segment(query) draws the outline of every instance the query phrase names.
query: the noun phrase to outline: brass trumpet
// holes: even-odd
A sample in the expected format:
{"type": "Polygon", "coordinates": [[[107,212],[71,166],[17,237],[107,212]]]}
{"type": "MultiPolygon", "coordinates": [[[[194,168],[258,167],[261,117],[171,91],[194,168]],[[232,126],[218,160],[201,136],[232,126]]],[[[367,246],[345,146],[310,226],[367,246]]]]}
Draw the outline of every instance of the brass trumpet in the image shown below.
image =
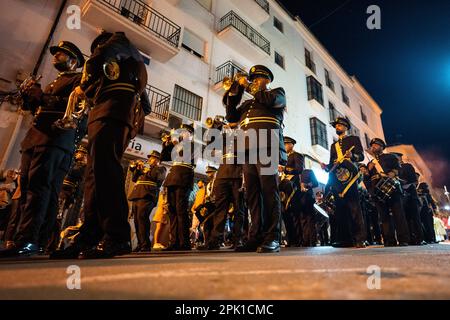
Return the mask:
{"type": "Polygon", "coordinates": [[[240,79],[244,77],[247,77],[247,74],[241,72],[237,72],[232,78],[225,76],[222,82],[222,86],[225,91],[228,91],[231,87],[234,82],[239,82],[240,79]]]}
{"type": "Polygon", "coordinates": [[[77,96],[74,90],[70,95],[65,113],[62,119],[55,121],[54,126],[60,129],[64,130],[75,129],[77,126],[79,121],[82,117],[86,115],[89,108],[88,102],[85,96],[77,96]]]}
{"type": "Polygon", "coordinates": [[[39,81],[42,77],[42,75],[37,76],[33,75],[31,75],[22,81],[22,83],[18,86],[17,90],[13,91],[6,95],[4,101],[7,101],[14,105],[18,106],[18,107],[17,111],[20,113],[24,113],[24,110],[22,109],[23,105],[23,96],[27,90],[28,90],[39,81]]]}
{"type": "Polygon", "coordinates": [[[210,117],[207,118],[205,122],[206,127],[209,129],[214,128],[218,128],[222,126],[227,124],[227,122],[224,116],[218,115],[217,114],[214,118],[210,117]]]}
{"type": "Polygon", "coordinates": [[[145,173],[149,172],[151,169],[151,167],[149,163],[142,160],[134,160],[136,161],[132,161],[129,166],[130,171],[135,171],[136,169],[142,171],[145,173]]]}
{"type": "Polygon", "coordinates": [[[171,138],[174,133],[175,133],[175,129],[171,129],[170,132],[164,131],[161,133],[161,140],[163,143],[167,143],[167,142],[171,141],[171,138]]]}

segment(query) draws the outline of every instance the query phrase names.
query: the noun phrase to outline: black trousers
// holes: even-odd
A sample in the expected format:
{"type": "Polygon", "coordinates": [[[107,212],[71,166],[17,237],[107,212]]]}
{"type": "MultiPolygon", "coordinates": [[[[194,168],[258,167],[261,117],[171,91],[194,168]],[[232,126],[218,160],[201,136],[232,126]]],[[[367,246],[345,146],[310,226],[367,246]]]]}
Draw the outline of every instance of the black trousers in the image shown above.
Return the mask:
{"type": "Polygon", "coordinates": [[[116,242],[130,242],[130,227],[128,221],[128,204],[125,191],[125,182],[124,173],[121,161],[129,141],[129,127],[120,121],[109,119],[102,119],[89,124],[88,131],[89,139],[88,148],[89,152],[86,170],[84,200],[84,223],[80,229],[80,241],[88,245],[96,245],[101,239],[116,242]]]}
{"type": "Polygon", "coordinates": [[[11,204],[10,211],[11,209],[4,236],[5,243],[7,241],[13,241],[14,238],[17,232],[17,229],[20,222],[20,212],[19,199],[14,199],[11,204]]]}
{"type": "Polygon", "coordinates": [[[430,209],[426,203],[421,206],[421,208],[420,215],[424,230],[424,238],[427,243],[435,243],[436,241],[436,237],[434,227],[433,216],[433,212],[431,208],[430,209]]]}
{"type": "Polygon", "coordinates": [[[215,245],[219,244],[224,238],[224,229],[230,204],[232,204],[234,209],[233,237],[232,238],[234,244],[236,244],[243,239],[242,238],[244,225],[244,215],[242,201],[243,201],[240,190],[242,184],[240,179],[216,179],[214,185],[215,209],[212,217],[213,223],[210,239],[208,240],[208,244],[215,245]]]}
{"type": "Polygon", "coordinates": [[[261,170],[262,166],[259,164],[243,164],[243,172],[245,181],[248,207],[250,212],[251,222],[248,241],[258,244],[263,242],[280,241],[281,235],[281,208],[278,184],[278,174],[268,175],[261,175],[261,170]]]}
{"type": "Polygon", "coordinates": [[[155,199],[157,199],[157,195],[154,199],[150,198],[137,199],[132,202],[132,210],[134,219],[134,223],[137,237],[138,241],[138,248],[151,248],[150,237],[150,215],[152,210],[156,204],[155,199]]]}
{"type": "Polygon", "coordinates": [[[346,245],[351,245],[355,242],[364,242],[366,239],[366,233],[357,186],[356,183],[349,188],[343,199],[336,195],[336,209],[333,217],[330,217],[332,243],[335,242],[346,245]]]}
{"type": "Polygon", "coordinates": [[[316,223],[314,211],[314,198],[312,192],[300,193],[301,204],[301,208],[299,217],[299,221],[301,226],[302,237],[302,241],[301,245],[305,247],[315,246],[317,242],[317,238],[316,223]]]}
{"type": "Polygon", "coordinates": [[[17,243],[21,244],[29,242],[38,245],[41,232],[47,233],[53,227],[56,220],[57,204],[57,195],[62,186],[63,180],[69,169],[71,160],[71,153],[60,148],[48,146],[37,146],[22,152],[21,167],[21,221],[15,239],[17,243]],[[43,224],[47,221],[47,225],[43,224]]]}
{"type": "Polygon", "coordinates": [[[190,224],[188,202],[189,195],[191,191],[191,188],[178,186],[167,186],[168,194],[169,215],[170,221],[170,232],[169,247],[177,249],[187,249],[191,247],[189,233],[190,224]]]}
{"type": "Polygon", "coordinates": [[[424,240],[424,236],[421,222],[420,217],[419,207],[420,203],[417,193],[416,188],[412,186],[405,190],[405,194],[403,198],[404,207],[406,219],[408,224],[410,234],[410,238],[411,244],[420,244],[424,240]]]}
{"type": "Polygon", "coordinates": [[[384,240],[384,244],[391,245],[397,244],[397,240],[401,243],[409,243],[410,239],[409,230],[404,211],[402,199],[402,194],[400,191],[396,191],[391,198],[384,203],[377,201],[377,204],[376,204],[382,224],[382,229],[384,240]]]}

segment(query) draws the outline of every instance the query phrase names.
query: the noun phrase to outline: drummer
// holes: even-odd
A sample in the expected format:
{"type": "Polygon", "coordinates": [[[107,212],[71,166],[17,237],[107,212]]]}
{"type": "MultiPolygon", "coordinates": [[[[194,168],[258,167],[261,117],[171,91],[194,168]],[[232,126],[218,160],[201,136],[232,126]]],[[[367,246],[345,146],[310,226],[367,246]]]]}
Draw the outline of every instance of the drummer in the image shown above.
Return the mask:
{"type": "Polygon", "coordinates": [[[390,153],[384,153],[387,144],[380,138],[373,138],[370,143],[370,152],[373,158],[367,165],[372,188],[370,188],[372,195],[375,199],[377,209],[382,221],[382,229],[384,237],[384,246],[408,246],[410,239],[408,227],[402,202],[402,193],[400,185],[397,183],[400,164],[398,157],[390,153]],[[397,185],[388,199],[384,201],[375,197],[376,192],[386,193],[382,186],[383,185],[397,185]],[[392,212],[392,219],[389,213],[392,212]]]}

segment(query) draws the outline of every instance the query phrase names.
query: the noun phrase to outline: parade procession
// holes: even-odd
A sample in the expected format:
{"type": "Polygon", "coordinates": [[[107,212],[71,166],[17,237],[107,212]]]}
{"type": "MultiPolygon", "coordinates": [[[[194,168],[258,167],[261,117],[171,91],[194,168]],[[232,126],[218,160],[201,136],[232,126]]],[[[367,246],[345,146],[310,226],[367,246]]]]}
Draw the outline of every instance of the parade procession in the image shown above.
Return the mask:
{"type": "Polygon", "coordinates": [[[260,257],[294,255],[324,248],[331,251],[346,249],[349,255],[390,248],[392,254],[414,247],[430,248],[448,241],[448,211],[444,210],[447,192],[443,185],[432,185],[430,166],[411,145],[400,143],[384,134],[380,107],[354,76],[348,76],[297,16],[293,17],[279,1],[167,1],[84,0],[63,1],[59,4],[19,4],[17,10],[48,10],[51,19],[34,40],[29,32],[23,32],[23,40],[37,44],[28,57],[23,53],[26,66],[2,63],[2,78],[21,70],[9,86],[2,82],[0,100],[3,119],[17,119],[2,127],[1,194],[0,264],[11,259],[82,260],[163,256],[190,260],[190,253],[211,257],[228,252],[239,257],[260,257]],[[80,13],[80,28],[70,28],[80,13]],[[267,39],[257,32],[269,28],[267,39]],[[298,42],[293,33],[301,35],[306,39],[298,42]]]}

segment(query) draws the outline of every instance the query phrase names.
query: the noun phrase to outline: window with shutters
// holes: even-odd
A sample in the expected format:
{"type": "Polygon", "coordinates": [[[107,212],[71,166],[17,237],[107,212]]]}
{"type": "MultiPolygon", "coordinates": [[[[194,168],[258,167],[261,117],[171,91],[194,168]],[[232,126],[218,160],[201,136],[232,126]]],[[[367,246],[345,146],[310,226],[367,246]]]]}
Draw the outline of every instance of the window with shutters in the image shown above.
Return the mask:
{"type": "Polygon", "coordinates": [[[200,38],[188,30],[184,28],[183,36],[182,47],[198,57],[202,59],[204,59],[205,51],[205,41],[204,41],[200,38]]]}
{"type": "Polygon", "coordinates": [[[327,131],[326,126],[325,124],[318,119],[314,117],[310,119],[311,141],[312,145],[319,145],[326,149],[328,149],[327,131]]]}
{"type": "Polygon", "coordinates": [[[191,119],[195,121],[200,121],[201,118],[203,98],[177,85],[175,85],[173,97],[172,111],[173,111],[181,115],[191,119]]]}

